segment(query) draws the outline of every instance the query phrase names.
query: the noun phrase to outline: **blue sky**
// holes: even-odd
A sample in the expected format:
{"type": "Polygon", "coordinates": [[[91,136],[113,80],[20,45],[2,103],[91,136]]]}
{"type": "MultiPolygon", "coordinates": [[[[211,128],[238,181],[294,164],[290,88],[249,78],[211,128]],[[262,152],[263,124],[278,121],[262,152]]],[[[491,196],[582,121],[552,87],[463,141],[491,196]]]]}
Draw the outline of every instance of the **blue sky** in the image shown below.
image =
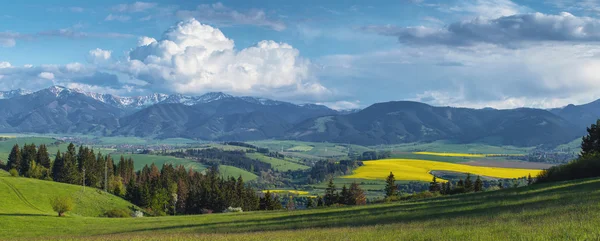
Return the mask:
{"type": "Polygon", "coordinates": [[[397,1],[149,1],[112,1],[31,1],[5,2],[0,10],[0,81],[4,90],[20,88],[35,90],[58,84],[90,91],[111,93],[119,95],[140,95],[156,92],[195,95],[213,91],[222,91],[230,94],[260,96],[295,102],[322,103],[338,109],[364,107],[376,102],[396,100],[414,100],[436,105],[507,108],[526,107],[551,108],[573,103],[581,104],[600,98],[600,1],[538,1],[480,0],[462,1],[403,0],[397,1]]]}

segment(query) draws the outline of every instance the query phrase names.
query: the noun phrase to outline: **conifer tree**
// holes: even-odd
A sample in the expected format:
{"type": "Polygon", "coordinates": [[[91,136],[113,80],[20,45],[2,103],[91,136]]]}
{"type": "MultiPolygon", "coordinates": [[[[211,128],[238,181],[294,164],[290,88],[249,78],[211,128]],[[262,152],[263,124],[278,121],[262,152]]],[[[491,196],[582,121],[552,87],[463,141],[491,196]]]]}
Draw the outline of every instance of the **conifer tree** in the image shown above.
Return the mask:
{"type": "Polygon", "coordinates": [[[468,173],[466,178],[465,180],[464,187],[466,192],[470,192],[473,191],[473,182],[472,182],[470,173],[468,173]]]}
{"type": "Polygon", "coordinates": [[[461,179],[460,178],[457,184],[457,187],[462,188],[464,188],[464,181],[461,179]]]}
{"type": "Polygon", "coordinates": [[[481,179],[480,180],[480,176],[477,176],[477,178],[474,185],[474,190],[475,192],[479,192],[483,191],[483,183],[481,179]]]}
{"type": "Polygon", "coordinates": [[[46,145],[42,144],[43,145],[40,145],[38,150],[37,153],[36,162],[38,163],[45,168],[50,168],[51,164],[51,163],[48,151],[46,145]]]}
{"type": "Polygon", "coordinates": [[[317,199],[317,207],[321,207],[325,206],[325,201],[324,203],[323,197],[319,196],[317,199]]]}
{"type": "Polygon", "coordinates": [[[12,149],[9,155],[7,165],[7,170],[16,169],[18,173],[19,172],[21,167],[22,157],[20,148],[18,144],[15,144],[12,149]]]}
{"type": "Polygon", "coordinates": [[[63,177],[64,163],[64,159],[63,159],[60,151],[57,151],[57,154],[55,155],[55,159],[52,166],[52,172],[53,180],[57,182],[65,182],[65,177],[63,177]]]}
{"type": "Polygon", "coordinates": [[[324,198],[325,204],[326,206],[330,206],[337,202],[337,197],[336,188],[333,182],[333,178],[330,178],[327,189],[326,189],[324,198]]]}
{"type": "Polygon", "coordinates": [[[432,182],[430,184],[429,191],[432,192],[436,192],[440,191],[440,186],[438,182],[437,181],[436,176],[433,176],[432,182]]]}
{"type": "Polygon", "coordinates": [[[387,176],[385,190],[386,198],[388,198],[396,196],[397,187],[395,183],[395,178],[393,173],[391,171],[390,174],[388,177],[387,176]]]}
{"type": "Polygon", "coordinates": [[[352,197],[349,191],[346,186],[347,185],[343,185],[342,191],[341,191],[338,203],[345,205],[353,205],[352,198],[352,197]]]}
{"type": "Polygon", "coordinates": [[[499,189],[503,189],[504,188],[503,185],[502,181],[498,180],[498,185],[499,189]]]}
{"type": "Polygon", "coordinates": [[[529,174],[527,180],[527,182],[528,186],[532,184],[533,182],[533,178],[532,180],[531,174],[529,174]]]}

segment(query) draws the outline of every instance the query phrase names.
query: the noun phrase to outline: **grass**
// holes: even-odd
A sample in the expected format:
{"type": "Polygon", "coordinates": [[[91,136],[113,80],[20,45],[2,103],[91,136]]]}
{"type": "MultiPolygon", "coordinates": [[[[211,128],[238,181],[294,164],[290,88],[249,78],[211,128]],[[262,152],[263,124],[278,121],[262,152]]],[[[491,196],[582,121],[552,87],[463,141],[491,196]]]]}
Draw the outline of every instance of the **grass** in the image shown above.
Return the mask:
{"type": "Polygon", "coordinates": [[[249,158],[256,159],[262,162],[269,163],[273,169],[284,172],[290,170],[294,171],[297,170],[305,170],[310,168],[310,167],[303,165],[298,164],[293,162],[281,159],[266,156],[262,154],[258,153],[249,153],[247,154],[246,154],[249,158]]]}
{"type": "Polygon", "coordinates": [[[459,153],[452,153],[442,152],[444,153],[436,152],[415,152],[412,154],[423,155],[443,156],[448,157],[458,157],[477,158],[482,158],[487,156],[484,154],[479,154],[459,153]]]}
{"type": "Polygon", "coordinates": [[[302,196],[308,195],[311,193],[307,191],[295,190],[262,190],[263,193],[269,192],[272,193],[279,193],[277,194],[284,193],[288,193],[296,195],[304,195],[302,196]]]}
{"type": "Polygon", "coordinates": [[[434,176],[429,173],[432,171],[448,171],[462,173],[470,173],[474,175],[478,175],[490,177],[503,178],[516,178],[530,175],[535,176],[542,170],[492,167],[472,166],[460,164],[424,160],[410,159],[385,159],[374,161],[365,161],[363,166],[356,169],[352,175],[346,176],[346,178],[375,179],[383,180],[388,176],[390,172],[394,173],[396,180],[431,181],[434,176]]]}
{"type": "Polygon", "coordinates": [[[535,147],[496,146],[476,143],[469,144],[455,143],[444,141],[434,141],[436,142],[424,143],[412,143],[389,145],[374,147],[374,149],[381,150],[386,150],[404,152],[416,152],[427,151],[431,152],[466,153],[484,153],[507,154],[528,154],[526,153],[535,147]]]}
{"type": "Polygon", "coordinates": [[[451,196],[410,202],[349,207],[295,211],[249,212],[239,213],[130,219],[117,219],[74,217],[61,218],[49,216],[7,215],[3,213],[0,239],[18,238],[31,240],[36,239],[125,240],[333,240],[596,240],[600,239],[600,189],[600,178],[568,182],[539,185],[522,188],[472,194],[451,196]]]}
{"type": "Polygon", "coordinates": [[[284,140],[265,140],[261,141],[248,142],[251,144],[260,147],[268,148],[272,151],[278,151],[291,152],[302,154],[304,158],[311,158],[319,159],[324,157],[337,158],[342,158],[348,156],[348,147],[352,152],[361,153],[372,150],[371,148],[358,145],[329,143],[313,142],[308,142],[284,140]]]}
{"type": "Polygon", "coordinates": [[[291,148],[286,149],[286,151],[297,152],[306,152],[310,151],[314,148],[313,146],[303,145],[298,145],[300,146],[295,146],[291,148]]]}
{"type": "MultiPolygon", "coordinates": [[[[44,144],[48,145],[53,143],[57,141],[56,139],[45,137],[20,137],[16,138],[11,138],[4,141],[0,141],[0,160],[6,161],[14,145],[17,144],[22,148],[24,144],[29,144],[33,143],[39,146],[39,145],[44,144]]],[[[55,154],[57,149],[57,148],[53,146],[48,147],[50,154],[55,154]]]]}
{"type": "MultiPolygon", "coordinates": [[[[153,162],[160,170],[163,164],[183,165],[187,169],[191,168],[194,170],[201,171],[207,168],[200,163],[196,162],[193,160],[186,159],[173,157],[169,156],[163,156],[144,154],[122,154],[126,158],[132,158],[134,161],[135,169],[140,170],[146,165],[150,166],[153,162]]],[[[121,154],[116,154],[112,156],[116,163],[119,161],[121,154]]]]}
{"type": "Polygon", "coordinates": [[[11,175],[6,171],[1,169],[0,169],[0,177],[7,176],[11,175]]]}
{"type": "Polygon", "coordinates": [[[32,215],[52,216],[56,215],[50,205],[50,199],[59,196],[68,196],[72,198],[75,205],[73,210],[66,215],[74,216],[98,217],[106,211],[111,209],[118,208],[126,209],[133,204],[111,194],[105,193],[97,189],[88,187],[83,191],[81,186],[60,183],[26,178],[0,176],[0,219],[6,218],[4,216],[14,215],[19,216],[32,215]]]}
{"type": "Polygon", "coordinates": [[[237,178],[241,175],[244,181],[248,181],[255,180],[258,176],[252,173],[237,167],[226,165],[219,165],[219,171],[223,177],[232,177],[237,178]]]}

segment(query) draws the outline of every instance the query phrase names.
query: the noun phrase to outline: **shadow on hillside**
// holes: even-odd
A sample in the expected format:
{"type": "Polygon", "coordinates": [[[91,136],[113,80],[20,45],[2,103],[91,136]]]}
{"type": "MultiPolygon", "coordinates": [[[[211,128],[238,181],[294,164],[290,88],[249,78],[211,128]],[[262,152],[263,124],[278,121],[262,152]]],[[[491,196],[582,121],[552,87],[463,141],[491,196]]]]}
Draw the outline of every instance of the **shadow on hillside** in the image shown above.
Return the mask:
{"type": "Polygon", "coordinates": [[[313,213],[303,213],[295,214],[291,212],[285,216],[257,219],[258,218],[241,219],[225,222],[179,225],[133,230],[123,233],[129,233],[153,231],[164,231],[176,229],[191,229],[195,232],[216,233],[230,233],[318,228],[327,228],[355,226],[369,226],[387,224],[407,223],[430,220],[442,221],[455,218],[492,218],[507,213],[521,213],[527,211],[543,209],[562,208],[578,206],[576,204],[595,202],[600,201],[600,195],[589,195],[590,192],[600,189],[600,181],[595,182],[586,182],[543,190],[546,186],[510,189],[494,192],[452,196],[442,198],[392,204],[373,207],[366,206],[349,209],[323,209],[317,210],[313,213]]]}

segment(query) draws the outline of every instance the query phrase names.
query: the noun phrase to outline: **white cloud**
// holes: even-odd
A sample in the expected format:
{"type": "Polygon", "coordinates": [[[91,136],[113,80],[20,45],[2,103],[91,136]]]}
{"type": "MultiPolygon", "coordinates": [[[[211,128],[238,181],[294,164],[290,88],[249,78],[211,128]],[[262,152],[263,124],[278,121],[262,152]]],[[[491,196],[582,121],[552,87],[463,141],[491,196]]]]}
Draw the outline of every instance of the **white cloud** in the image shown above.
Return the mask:
{"type": "Polygon", "coordinates": [[[137,1],[137,2],[130,4],[121,4],[117,5],[112,8],[113,11],[122,12],[143,12],[156,7],[158,3],[145,2],[137,1]]]}
{"type": "Polygon", "coordinates": [[[346,110],[357,109],[361,108],[360,101],[356,100],[357,101],[340,101],[330,102],[318,103],[316,104],[321,104],[326,106],[332,109],[337,110],[346,110]]]}
{"type": "Polygon", "coordinates": [[[528,10],[528,9],[513,2],[509,0],[463,0],[453,6],[449,7],[444,7],[439,10],[453,12],[466,13],[474,15],[478,17],[489,18],[498,18],[498,17],[514,15],[528,10]]]}
{"type": "Polygon", "coordinates": [[[37,76],[44,79],[53,80],[55,77],[53,73],[47,72],[42,72],[37,76]]]}
{"type": "Polygon", "coordinates": [[[108,21],[116,21],[125,22],[130,20],[131,18],[130,16],[124,15],[116,15],[110,14],[103,20],[108,21]]]}
{"type": "Polygon", "coordinates": [[[5,68],[10,68],[13,66],[8,62],[0,62],[0,69],[5,68]]]}
{"type": "Polygon", "coordinates": [[[286,29],[286,25],[281,21],[272,19],[262,10],[256,9],[252,9],[243,12],[231,9],[219,2],[214,4],[205,4],[199,5],[196,9],[191,11],[187,10],[183,10],[177,11],[176,15],[183,19],[194,18],[204,22],[220,25],[251,25],[267,27],[277,31],[281,31],[286,29]]]}
{"type": "Polygon", "coordinates": [[[311,65],[309,61],[300,57],[299,51],[288,44],[265,40],[255,45],[238,51],[234,49],[234,41],[225,37],[221,31],[208,25],[202,24],[194,19],[190,19],[179,23],[164,33],[162,39],[156,40],[149,38],[142,38],[138,47],[130,51],[127,63],[123,64],[117,63],[115,67],[149,83],[151,88],[186,94],[198,94],[210,91],[223,91],[236,94],[255,95],[270,97],[281,97],[289,99],[331,98],[332,92],[320,84],[310,72],[311,65]]]}
{"type": "Polygon", "coordinates": [[[110,59],[112,51],[108,50],[105,50],[98,48],[91,50],[88,53],[88,61],[91,63],[101,63],[106,61],[110,59]]]}

